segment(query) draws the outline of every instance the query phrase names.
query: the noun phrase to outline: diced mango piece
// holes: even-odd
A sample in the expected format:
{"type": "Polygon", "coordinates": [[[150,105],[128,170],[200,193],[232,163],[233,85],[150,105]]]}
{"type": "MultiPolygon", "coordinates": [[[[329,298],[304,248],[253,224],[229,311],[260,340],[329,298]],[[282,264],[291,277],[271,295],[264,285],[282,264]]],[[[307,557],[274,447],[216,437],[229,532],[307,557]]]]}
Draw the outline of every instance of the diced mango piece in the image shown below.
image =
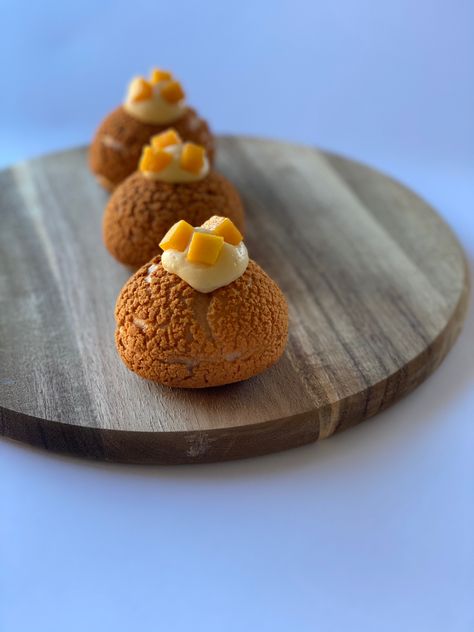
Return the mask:
{"type": "Polygon", "coordinates": [[[183,147],[180,160],[180,164],[183,169],[197,175],[203,167],[205,158],[205,150],[202,146],[192,143],[185,143],[183,147]]]}
{"type": "Polygon", "coordinates": [[[186,249],[193,233],[194,229],[191,225],[184,220],[180,220],[170,228],[161,241],[159,245],[163,250],[174,249],[182,252],[186,249]]]}
{"type": "Polygon", "coordinates": [[[151,144],[154,149],[161,149],[171,145],[180,144],[182,141],[178,133],[172,128],[171,128],[163,132],[152,137],[151,144]]]}
{"type": "Polygon", "coordinates": [[[163,170],[172,160],[172,155],[162,150],[157,151],[148,146],[143,149],[143,151],[139,166],[140,171],[145,172],[153,172],[157,173],[163,170]]]}
{"type": "Polygon", "coordinates": [[[139,170],[143,172],[144,171],[151,171],[150,167],[153,162],[154,153],[151,147],[147,146],[143,148],[143,149],[140,161],[139,162],[139,170]]]}
{"type": "Polygon", "coordinates": [[[222,236],[227,243],[237,246],[243,239],[243,236],[234,224],[229,218],[218,216],[211,216],[201,227],[211,230],[212,234],[222,236]]]}
{"type": "Polygon", "coordinates": [[[164,99],[168,102],[173,104],[178,102],[182,100],[185,96],[184,90],[181,85],[178,81],[170,81],[161,88],[160,93],[164,99]]]}
{"type": "Polygon", "coordinates": [[[191,262],[211,265],[215,264],[224,245],[224,237],[213,235],[208,233],[194,232],[188,249],[187,260],[191,262]]]}
{"type": "Polygon", "coordinates": [[[156,68],[152,70],[150,82],[151,81],[152,85],[162,81],[168,80],[172,80],[172,73],[159,69],[156,68]]]}
{"type": "Polygon", "coordinates": [[[134,102],[138,102],[147,100],[151,98],[152,94],[152,87],[150,83],[144,79],[140,77],[134,82],[133,87],[133,91],[130,99],[134,102]]]}

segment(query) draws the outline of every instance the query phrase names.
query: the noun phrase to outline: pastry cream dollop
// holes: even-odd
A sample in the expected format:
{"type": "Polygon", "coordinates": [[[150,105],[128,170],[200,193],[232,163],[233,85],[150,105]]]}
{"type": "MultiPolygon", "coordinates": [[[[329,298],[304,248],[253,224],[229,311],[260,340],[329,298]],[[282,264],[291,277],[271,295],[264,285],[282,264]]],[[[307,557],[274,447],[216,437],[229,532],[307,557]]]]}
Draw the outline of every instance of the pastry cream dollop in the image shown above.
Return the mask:
{"type": "Polygon", "coordinates": [[[154,69],[149,80],[139,76],[132,79],[129,85],[123,106],[126,112],[135,119],[145,123],[158,125],[172,123],[181,117],[186,110],[185,94],[179,82],[175,80],[170,72],[154,69]]]}
{"type": "Polygon", "coordinates": [[[150,144],[144,147],[139,165],[139,169],[146,178],[171,183],[189,183],[201,180],[209,174],[209,162],[205,150],[202,146],[190,142],[184,143],[175,130],[171,129],[152,137],[150,144]]]}
{"type": "Polygon", "coordinates": [[[164,251],[161,258],[161,264],[167,272],[175,274],[187,283],[194,289],[202,293],[209,293],[221,287],[228,285],[243,275],[248,265],[249,259],[247,249],[237,228],[228,218],[213,216],[200,227],[193,227],[182,219],[172,226],[159,245],[164,251]]]}

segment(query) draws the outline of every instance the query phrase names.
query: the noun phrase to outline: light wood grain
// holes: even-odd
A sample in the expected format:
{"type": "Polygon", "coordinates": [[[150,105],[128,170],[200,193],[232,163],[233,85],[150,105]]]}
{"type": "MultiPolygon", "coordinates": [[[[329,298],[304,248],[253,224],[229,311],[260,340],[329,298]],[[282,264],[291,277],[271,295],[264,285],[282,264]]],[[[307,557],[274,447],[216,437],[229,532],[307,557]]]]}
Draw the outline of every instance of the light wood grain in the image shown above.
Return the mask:
{"type": "Polygon", "coordinates": [[[140,379],[126,369],[115,352],[113,307],[118,292],[130,273],[107,254],[101,240],[101,216],[107,197],[87,171],[85,150],[76,150],[25,162],[0,173],[0,432],[10,437],[53,450],[108,460],[148,463],[198,462],[239,458],[280,450],[330,436],[383,409],[420,384],[435,369],[454,342],[464,319],[468,290],[467,271],[462,250],[448,227],[426,203],[401,185],[363,165],[309,148],[253,139],[226,137],[219,139],[218,167],[238,186],[247,209],[247,243],[251,256],[281,285],[290,305],[290,338],[283,360],[264,374],[241,384],[200,391],[171,390],[140,379]]]}

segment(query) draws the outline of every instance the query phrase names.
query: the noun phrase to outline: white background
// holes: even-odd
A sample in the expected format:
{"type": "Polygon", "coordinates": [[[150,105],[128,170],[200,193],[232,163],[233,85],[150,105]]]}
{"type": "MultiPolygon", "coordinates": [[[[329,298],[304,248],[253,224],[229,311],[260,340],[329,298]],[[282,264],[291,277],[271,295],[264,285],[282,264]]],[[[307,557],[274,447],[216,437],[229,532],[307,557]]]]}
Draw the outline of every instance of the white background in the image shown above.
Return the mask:
{"type": "MultiPolygon", "coordinates": [[[[322,443],[264,458],[225,464],[165,468],[104,465],[65,458],[0,440],[0,632],[153,631],[257,631],[471,632],[474,628],[474,381],[473,354],[474,320],[471,308],[463,334],[441,368],[423,386],[392,409],[350,431],[322,443]]],[[[87,142],[100,118],[120,101],[128,78],[155,65],[172,68],[183,81],[191,100],[219,131],[266,135],[321,145],[373,164],[406,182],[436,206],[457,233],[466,250],[472,272],[474,257],[474,5],[468,0],[294,2],[85,2],[0,2],[1,39],[0,164],[4,165],[47,151],[87,142]]]]}

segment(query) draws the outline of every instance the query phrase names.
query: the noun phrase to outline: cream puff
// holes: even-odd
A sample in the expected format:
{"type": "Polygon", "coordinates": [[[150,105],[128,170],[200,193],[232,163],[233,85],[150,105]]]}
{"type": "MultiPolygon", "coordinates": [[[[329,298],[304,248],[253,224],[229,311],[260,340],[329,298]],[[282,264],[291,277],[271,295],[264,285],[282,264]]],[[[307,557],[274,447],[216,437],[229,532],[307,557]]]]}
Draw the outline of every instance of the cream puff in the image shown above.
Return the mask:
{"type": "Polygon", "coordinates": [[[161,132],[172,125],[184,140],[203,145],[211,162],[214,156],[214,139],[207,123],[186,103],[185,94],[181,85],[169,72],[156,69],[151,73],[150,78],[136,77],[131,81],[123,104],[107,116],[100,125],[91,144],[89,155],[90,168],[100,182],[107,190],[111,191],[135,170],[143,147],[153,135],[161,132]]]}
{"type": "Polygon", "coordinates": [[[250,260],[239,230],[229,219],[215,216],[196,229],[183,220],[175,224],[164,237],[160,245],[164,252],[153,259],[134,274],[121,291],[116,304],[116,345],[120,356],[128,368],[144,378],[172,387],[201,388],[222,385],[247,379],[267,369],[279,359],[286,346],[288,331],[288,309],[285,297],[277,285],[254,261],[250,260]]]}
{"type": "Polygon", "coordinates": [[[152,138],[150,145],[144,147],[137,171],[128,177],[112,194],[105,209],[103,224],[104,243],[111,254],[120,262],[135,267],[142,265],[156,254],[158,244],[171,225],[183,218],[193,225],[199,225],[212,215],[222,215],[228,217],[243,231],[244,211],[238,192],[225,177],[212,169],[204,147],[188,142],[184,142],[175,130],[171,129],[152,138]]]}

